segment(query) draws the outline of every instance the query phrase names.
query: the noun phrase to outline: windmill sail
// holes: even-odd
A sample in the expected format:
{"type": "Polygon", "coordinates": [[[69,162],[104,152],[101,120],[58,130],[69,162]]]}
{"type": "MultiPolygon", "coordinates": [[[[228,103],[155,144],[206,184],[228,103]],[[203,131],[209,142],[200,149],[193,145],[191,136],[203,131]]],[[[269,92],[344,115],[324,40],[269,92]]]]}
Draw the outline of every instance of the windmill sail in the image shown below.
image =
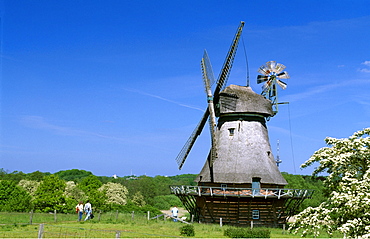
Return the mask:
{"type": "Polygon", "coordinates": [[[202,118],[192,133],[176,158],[176,162],[178,163],[179,169],[181,169],[187,157],[190,152],[192,147],[194,144],[198,136],[200,135],[209,116],[209,112],[208,107],[202,118]]]}
{"type": "MultiPolygon", "coordinates": [[[[226,84],[229,75],[235,56],[242,30],[245,22],[241,22],[236,33],[231,46],[229,50],[224,63],[220,74],[217,81],[217,85],[215,90],[213,94],[214,99],[214,103],[217,103],[219,94],[226,84]]],[[[176,158],[176,160],[179,166],[179,169],[181,169],[197,138],[201,133],[208,118],[210,114],[208,107],[201,120],[189,138],[176,158]]]]}
{"type": "Polygon", "coordinates": [[[214,161],[217,156],[217,150],[215,133],[216,123],[216,119],[213,100],[213,97],[211,89],[211,79],[214,79],[213,74],[212,68],[209,60],[207,52],[205,51],[202,59],[201,64],[202,73],[206,91],[208,104],[208,109],[210,114],[209,121],[210,130],[211,136],[211,146],[210,159],[209,166],[212,167],[214,161]]]}
{"type": "Polygon", "coordinates": [[[234,60],[240,37],[241,37],[242,31],[245,22],[241,22],[236,34],[233,40],[233,42],[230,48],[222,68],[222,70],[220,74],[217,82],[217,86],[214,93],[215,97],[217,94],[217,97],[219,93],[225,86],[234,60]]]}
{"type": "Polygon", "coordinates": [[[203,58],[202,58],[201,62],[201,66],[203,77],[203,79],[207,78],[209,82],[209,84],[211,87],[214,83],[215,82],[214,75],[211,63],[206,50],[204,50],[203,58]]]}

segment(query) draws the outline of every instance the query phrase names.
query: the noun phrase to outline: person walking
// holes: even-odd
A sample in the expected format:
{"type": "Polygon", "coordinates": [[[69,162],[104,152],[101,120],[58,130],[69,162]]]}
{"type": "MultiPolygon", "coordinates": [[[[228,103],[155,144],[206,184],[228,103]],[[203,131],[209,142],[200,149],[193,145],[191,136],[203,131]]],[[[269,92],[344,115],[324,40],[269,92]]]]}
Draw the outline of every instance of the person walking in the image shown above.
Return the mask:
{"type": "Polygon", "coordinates": [[[91,219],[92,209],[92,207],[88,199],[86,203],[84,206],[84,210],[86,214],[86,217],[84,221],[91,219]]]}
{"type": "Polygon", "coordinates": [[[174,206],[171,211],[172,213],[174,223],[175,222],[177,222],[178,213],[179,211],[177,207],[175,206],[174,206]]]}
{"type": "Polygon", "coordinates": [[[80,201],[76,206],[76,213],[78,213],[78,221],[81,221],[82,220],[82,216],[84,211],[84,206],[82,201],[80,201]]]}

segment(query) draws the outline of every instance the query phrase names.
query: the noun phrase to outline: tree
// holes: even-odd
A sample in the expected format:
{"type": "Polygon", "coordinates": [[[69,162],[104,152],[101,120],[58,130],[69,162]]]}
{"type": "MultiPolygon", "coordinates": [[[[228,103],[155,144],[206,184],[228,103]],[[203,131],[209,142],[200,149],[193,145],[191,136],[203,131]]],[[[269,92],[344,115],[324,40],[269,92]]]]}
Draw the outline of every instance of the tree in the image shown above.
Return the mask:
{"type": "Polygon", "coordinates": [[[39,182],[43,180],[44,176],[50,175],[50,173],[44,173],[39,171],[35,171],[35,172],[30,173],[26,175],[26,179],[28,180],[37,181],[39,182]]]}
{"type": "Polygon", "coordinates": [[[138,192],[140,192],[144,198],[145,202],[152,206],[154,205],[154,199],[156,196],[163,195],[169,195],[170,191],[169,187],[172,183],[172,181],[169,177],[161,176],[150,177],[146,176],[142,176],[138,177],[134,180],[130,180],[120,181],[123,185],[127,187],[127,188],[130,193],[131,199],[138,192]]]}
{"type": "Polygon", "coordinates": [[[76,169],[72,169],[70,170],[66,170],[60,171],[54,174],[56,175],[60,178],[66,181],[74,181],[75,183],[81,181],[82,179],[87,177],[93,175],[92,172],[87,171],[83,170],[76,169]]]}
{"type": "Polygon", "coordinates": [[[321,173],[325,173],[329,174],[324,182],[329,197],[317,207],[309,207],[296,216],[296,222],[291,225],[290,230],[296,233],[302,229],[302,234],[313,233],[316,237],[319,233],[319,229],[323,229],[330,233],[336,230],[346,234],[347,237],[357,237],[370,238],[370,136],[370,127],[357,132],[348,138],[338,139],[329,137],[325,139],[326,143],[329,147],[322,148],[315,152],[301,167],[304,168],[310,166],[315,163],[320,163],[313,173],[314,177],[321,173]]]}
{"type": "Polygon", "coordinates": [[[84,192],[84,191],[77,187],[74,181],[69,181],[67,182],[66,183],[65,194],[67,197],[68,198],[73,199],[77,202],[81,201],[85,201],[86,200],[86,196],[84,192]]]}
{"type": "Polygon", "coordinates": [[[285,178],[288,183],[289,184],[285,186],[285,188],[296,189],[311,189],[315,190],[313,195],[311,199],[307,200],[305,200],[302,202],[297,210],[299,212],[303,211],[306,208],[310,206],[315,207],[319,205],[324,201],[326,200],[326,198],[323,194],[324,190],[324,188],[322,180],[318,179],[318,177],[309,176],[295,175],[282,172],[283,177],[285,178]]]}
{"type": "Polygon", "coordinates": [[[93,175],[89,175],[81,180],[81,182],[77,186],[86,192],[87,192],[91,190],[96,190],[102,186],[102,182],[99,180],[97,176],[93,175]]]}
{"type": "Polygon", "coordinates": [[[31,196],[21,187],[17,185],[14,181],[6,180],[0,180],[0,211],[15,212],[24,212],[30,209],[31,205],[31,196]]]}
{"type": "Polygon", "coordinates": [[[106,196],[104,192],[97,190],[102,186],[102,182],[98,179],[98,177],[94,175],[90,175],[90,176],[83,178],[79,184],[78,183],[78,188],[82,189],[86,195],[88,200],[89,200],[92,205],[94,210],[98,209],[103,210],[107,209],[105,205],[106,196]]]}
{"type": "Polygon", "coordinates": [[[8,180],[15,181],[17,184],[20,180],[25,179],[26,175],[26,174],[21,171],[14,171],[10,173],[7,171],[3,169],[1,169],[0,172],[0,180],[8,180]]]}
{"type": "Polygon", "coordinates": [[[153,206],[161,210],[167,210],[174,206],[183,206],[182,202],[181,201],[177,196],[173,195],[159,195],[161,196],[156,196],[153,201],[153,206]]]}
{"type": "Polygon", "coordinates": [[[66,186],[65,182],[54,175],[44,176],[44,179],[40,185],[37,189],[35,193],[34,206],[36,211],[43,212],[51,212],[55,210],[59,212],[67,212],[71,210],[66,204],[66,197],[64,193],[66,186]]]}
{"type": "Polygon", "coordinates": [[[183,174],[181,175],[172,176],[168,177],[172,180],[172,184],[175,185],[189,185],[196,186],[197,184],[197,182],[195,180],[197,176],[197,174],[183,174]]]}
{"type": "Polygon", "coordinates": [[[137,206],[142,207],[146,205],[146,203],[143,196],[140,191],[139,191],[135,193],[132,198],[131,202],[135,204],[137,206]]]}
{"type": "Polygon", "coordinates": [[[107,183],[102,185],[98,190],[105,193],[106,197],[107,197],[106,202],[110,204],[114,204],[125,205],[127,202],[127,196],[128,192],[127,188],[122,185],[123,184],[109,182],[107,183]]]}

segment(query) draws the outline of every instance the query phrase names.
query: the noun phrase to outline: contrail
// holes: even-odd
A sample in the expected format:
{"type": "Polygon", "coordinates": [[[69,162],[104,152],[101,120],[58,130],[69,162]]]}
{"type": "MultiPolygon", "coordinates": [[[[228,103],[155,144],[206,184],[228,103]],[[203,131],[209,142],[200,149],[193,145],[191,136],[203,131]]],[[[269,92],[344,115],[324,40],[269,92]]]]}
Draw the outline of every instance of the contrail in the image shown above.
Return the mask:
{"type": "Polygon", "coordinates": [[[204,109],[200,109],[200,108],[188,105],[178,102],[168,99],[162,97],[157,95],[155,95],[148,93],[144,92],[134,89],[123,88],[123,90],[132,92],[137,93],[143,95],[144,95],[155,98],[172,103],[180,106],[197,110],[204,112],[204,109]]]}

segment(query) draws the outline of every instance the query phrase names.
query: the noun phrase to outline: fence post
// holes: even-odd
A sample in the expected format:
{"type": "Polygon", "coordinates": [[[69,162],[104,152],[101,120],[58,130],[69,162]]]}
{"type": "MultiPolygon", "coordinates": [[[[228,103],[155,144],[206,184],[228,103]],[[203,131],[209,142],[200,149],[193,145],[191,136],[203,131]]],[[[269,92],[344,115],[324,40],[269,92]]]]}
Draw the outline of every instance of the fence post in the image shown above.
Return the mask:
{"type": "Polygon", "coordinates": [[[194,221],[194,214],[192,214],[191,217],[191,223],[195,222],[194,221]]]}
{"type": "Polygon", "coordinates": [[[132,211],[132,220],[134,220],[134,211],[132,211]]]}
{"type": "Polygon", "coordinates": [[[222,222],[222,218],[220,218],[220,227],[224,226],[223,225],[222,222]]]}
{"type": "Polygon", "coordinates": [[[33,216],[33,210],[31,210],[30,213],[30,223],[32,226],[33,216]]]}
{"type": "Polygon", "coordinates": [[[44,224],[41,224],[39,225],[38,238],[42,238],[43,236],[44,228],[44,224]]]}
{"type": "Polygon", "coordinates": [[[120,231],[116,231],[115,239],[116,238],[120,238],[120,231]]]}
{"type": "Polygon", "coordinates": [[[54,212],[54,221],[57,222],[57,214],[55,209],[54,212]]]}
{"type": "Polygon", "coordinates": [[[283,224],[283,234],[285,234],[286,226],[287,225],[283,224]]]}
{"type": "Polygon", "coordinates": [[[147,220],[150,220],[150,211],[147,211],[147,220]]]}
{"type": "Polygon", "coordinates": [[[253,221],[251,221],[251,229],[253,229],[253,221]]]}
{"type": "Polygon", "coordinates": [[[102,211],[100,209],[99,211],[98,220],[100,223],[101,215],[102,211]]]}
{"type": "Polygon", "coordinates": [[[119,213],[117,209],[116,214],[116,222],[118,219],[118,215],[119,213]]]}

